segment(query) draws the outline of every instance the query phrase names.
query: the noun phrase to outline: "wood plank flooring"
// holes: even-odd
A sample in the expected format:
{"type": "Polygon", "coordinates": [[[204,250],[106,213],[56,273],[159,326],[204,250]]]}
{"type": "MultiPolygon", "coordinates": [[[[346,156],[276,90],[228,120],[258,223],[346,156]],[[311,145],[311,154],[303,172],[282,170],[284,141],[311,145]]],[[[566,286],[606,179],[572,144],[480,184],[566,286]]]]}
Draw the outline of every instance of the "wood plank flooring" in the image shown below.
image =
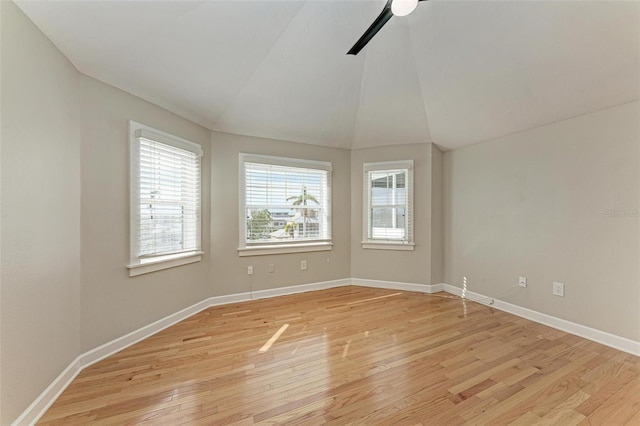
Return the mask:
{"type": "Polygon", "coordinates": [[[41,419],[41,425],[217,425],[288,424],[475,425],[529,424],[546,425],[640,425],[640,358],[445,293],[427,294],[361,287],[344,287],[210,308],[84,370],[41,419]]]}

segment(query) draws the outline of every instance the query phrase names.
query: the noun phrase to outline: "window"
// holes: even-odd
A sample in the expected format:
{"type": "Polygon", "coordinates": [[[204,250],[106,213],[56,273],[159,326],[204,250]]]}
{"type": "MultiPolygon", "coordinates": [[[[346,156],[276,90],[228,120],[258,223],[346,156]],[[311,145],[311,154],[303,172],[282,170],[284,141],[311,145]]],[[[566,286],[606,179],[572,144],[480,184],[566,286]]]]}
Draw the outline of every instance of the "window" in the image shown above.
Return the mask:
{"type": "Polygon", "coordinates": [[[315,161],[245,154],[240,154],[240,243],[239,254],[243,256],[308,251],[331,250],[331,163],[315,161]]]}
{"type": "Polygon", "coordinates": [[[364,235],[363,248],[376,249],[413,250],[413,187],[413,160],[364,164],[364,235]]]}
{"type": "Polygon", "coordinates": [[[201,260],[201,199],[200,194],[202,149],[199,145],[134,122],[130,122],[131,164],[130,178],[131,192],[130,218],[131,222],[130,235],[131,252],[130,256],[129,273],[132,276],[194,262],[201,260]]]}

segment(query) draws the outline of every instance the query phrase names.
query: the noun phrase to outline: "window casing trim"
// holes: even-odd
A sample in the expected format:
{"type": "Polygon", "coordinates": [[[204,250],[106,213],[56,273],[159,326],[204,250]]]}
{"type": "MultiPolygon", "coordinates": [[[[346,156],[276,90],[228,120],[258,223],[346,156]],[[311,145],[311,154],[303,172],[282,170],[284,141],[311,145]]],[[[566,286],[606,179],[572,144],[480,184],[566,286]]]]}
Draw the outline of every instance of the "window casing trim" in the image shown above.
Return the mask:
{"type": "Polygon", "coordinates": [[[366,249],[387,250],[400,250],[413,251],[415,247],[415,243],[408,243],[388,241],[362,241],[362,248],[366,249]]]}
{"type": "Polygon", "coordinates": [[[413,174],[414,164],[414,160],[401,160],[397,161],[363,163],[363,239],[361,243],[363,249],[390,250],[414,250],[415,246],[414,239],[414,226],[413,197],[414,191],[413,187],[414,183],[413,174]],[[371,192],[369,177],[369,172],[382,171],[386,170],[406,170],[407,180],[407,204],[406,208],[408,217],[407,236],[407,240],[402,240],[375,238],[370,238],[370,212],[371,208],[370,201],[371,192]]]}
{"type": "Polygon", "coordinates": [[[136,276],[156,271],[184,265],[201,261],[204,252],[200,251],[194,251],[161,256],[145,259],[138,263],[127,265],[130,277],[136,276]]]}
{"type": "Polygon", "coordinates": [[[323,161],[283,157],[244,153],[240,153],[239,158],[240,164],[242,169],[244,163],[256,163],[261,164],[283,166],[288,167],[305,168],[328,171],[332,171],[332,163],[323,161]]]}
{"type": "Polygon", "coordinates": [[[238,180],[238,193],[239,239],[238,256],[247,256],[291,253],[332,250],[332,185],[331,181],[332,163],[323,161],[245,153],[239,153],[238,180]],[[266,242],[247,243],[246,238],[247,220],[245,212],[246,205],[246,163],[253,163],[288,167],[314,169],[327,172],[328,199],[326,200],[327,220],[326,238],[315,240],[305,240],[281,242],[266,242]]]}
{"type": "Polygon", "coordinates": [[[195,143],[134,121],[129,121],[129,150],[130,154],[129,171],[130,211],[129,210],[130,228],[129,237],[130,243],[129,264],[125,266],[129,271],[130,277],[200,261],[204,253],[201,249],[202,245],[201,223],[202,197],[202,161],[203,151],[201,146],[195,143]],[[140,138],[154,141],[195,153],[199,162],[198,167],[200,172],[199,181],[199,202],[197,206],[196,237],[196,247],[192,250],[176,253],[172,253],[148,256],[139,256],[139,243],[138,239],[139,229],[139,222],[137,218],[140,196],[139,190],[140,184],[139,166],[140,160],[140,138]]]}
{"type": "Polygon", "coordinates": [[[242,257],[248,256],[265,255],[280,254],[304,252],[329,251],[333,249],[333,243],[325,241],[323,242],[312,242],[314,243],[303,242],[295,244],[281,244],[253,246],[247,246],[238,248],[238,254],[242,257]]]}

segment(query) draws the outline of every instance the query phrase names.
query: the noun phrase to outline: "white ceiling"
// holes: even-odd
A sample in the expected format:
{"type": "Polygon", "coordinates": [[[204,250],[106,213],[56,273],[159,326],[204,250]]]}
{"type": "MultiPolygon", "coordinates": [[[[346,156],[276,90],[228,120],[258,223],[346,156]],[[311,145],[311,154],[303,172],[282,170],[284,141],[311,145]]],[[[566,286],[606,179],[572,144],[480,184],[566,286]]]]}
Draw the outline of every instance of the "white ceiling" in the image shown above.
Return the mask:
{"type": "Polygon", "coordinates": [[[635,100],[640,99],[640,1],[474,1],[434,0],[420,3],[415,12],[405,18],[393,17],[358,56],[345,54],[378,14],[387,0],[297,1],[30,1],[20,0],[16,3],[82,72],[145,99],[216,131],[348,148],[428,142],[452,149],[635,100]]]}

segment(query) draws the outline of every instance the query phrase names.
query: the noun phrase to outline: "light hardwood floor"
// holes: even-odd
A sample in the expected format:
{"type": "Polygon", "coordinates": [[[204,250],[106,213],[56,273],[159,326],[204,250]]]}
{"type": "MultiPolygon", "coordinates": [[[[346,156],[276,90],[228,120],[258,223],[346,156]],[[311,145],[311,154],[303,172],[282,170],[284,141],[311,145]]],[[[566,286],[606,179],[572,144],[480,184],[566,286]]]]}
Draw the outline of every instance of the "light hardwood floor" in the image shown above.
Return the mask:
{"type": "Polygon", "coordinates": [[[525,424],[572,424],[640,425],[640,358],[490,308],[443,293],[433,295],[362,287],[343,287],[211,308],[84,370],[41,419],[41,424],[150,425],[213,424],[386,424],[390,425],[525,424]]]}

